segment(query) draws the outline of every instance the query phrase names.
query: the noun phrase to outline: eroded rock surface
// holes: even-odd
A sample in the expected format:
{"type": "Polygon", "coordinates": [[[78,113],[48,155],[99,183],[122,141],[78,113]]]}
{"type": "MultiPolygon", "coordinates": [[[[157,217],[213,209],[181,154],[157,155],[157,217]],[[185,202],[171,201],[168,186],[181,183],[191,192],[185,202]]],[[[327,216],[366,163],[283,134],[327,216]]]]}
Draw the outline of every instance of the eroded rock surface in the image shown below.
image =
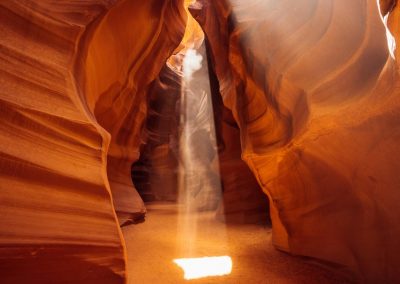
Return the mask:
{"type": "Polygon", "coordinates": [[[132,175],[133,181],[144,201],[153,201],[157,200],[172,201],[177,201],[178,197],[178,179],[179,157],[179,139],[180,99],[182,91],[182,78],[181,71],[168,64],[166,64],[161,71],[157,79],[153,82],[149,91],[147,100],[148,112],[145,126],[143,130],[141,139],[143,143],[141,147],[140,159],[132,165],[132,175]]]}
{"type": "Polygon", "coordinates": [[[0,271],[2,283],[56,283],[85,281],[85,283],[123,283],[125,278],[125,261],[124,244],[115,214],[115,209],[123,217],[133,218],[136,213],[144,214],[144,207],[132,184],[130,177],[130,165],[138,156],[140,128],[145,117],[145,94],[149,85],[154,79],[183,36],[186,18],[182,1],[100,1],[1,1],[0,6],[0,105],[1,111],[0,142],[2,146],[0,158],[0,271]]]}
{"type": "Polygon", "coordinates": [[[139,158],[139,148],[142,142],[141,138],[142,130],[147,113],[147,94],[153,81],[158,75],[165,62],[179,44],[183,36],[185,28],[186,15],[183,5],[180,0],[168,1],[153,1],[140,2],[126,1],[118,4],[118,10],[111,11],[100,24],[94,33],[87,47],[87,59],[81,67],[87,98],[88,106],[95,116],[100,125],[111,135],[111,140],[107,160],[108,177],[110,184],[117,213],[121,222],[139,217],[145,213],[144,205],[133,187],[131,176],[131,164],[139,158]]]}
{"type": "MultiPolygon", "coordinates": [[[[216,1],[200,0],[191,8],[192,13],[202,26],[211,45],[214,65],[225,106],[230,109],[241,131],[242,155],[270,199],[275,246],[290,253],[313,257],[341,265],[352,273],[356,279],[373,283],[382,282],[395,282],[399,279],[396,270],[400,255],[399,243],[396,239],[400,232],[398,205],[400,201],[399,158],[400,108],[398,71],[395,62],[388,57],[385,33],[375,1],[323,1],[313,0],[291,1],[216,1]]],[[[383,11],[392,11],[388,25],[398,37],[398,6],[394,10],[387,8],[383,11]]],[[[393,7],[393,2],[385,7],[393,7]]]]}

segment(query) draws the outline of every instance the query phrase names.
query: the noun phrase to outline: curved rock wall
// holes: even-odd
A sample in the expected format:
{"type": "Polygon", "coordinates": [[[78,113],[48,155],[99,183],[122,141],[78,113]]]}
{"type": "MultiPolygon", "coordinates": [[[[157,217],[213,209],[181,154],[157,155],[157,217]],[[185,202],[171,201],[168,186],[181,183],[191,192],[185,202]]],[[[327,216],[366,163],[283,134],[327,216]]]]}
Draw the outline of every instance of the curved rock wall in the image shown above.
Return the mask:
{"type": "MultiPolygon", "coordinates": [[[[243,159],[247,162],[271,201],[271,214],[273,225],[273,241],[277,247],[290,253],[318,258],[342,266],[360,281],[393,283],[399,280],[395,267],[399,262],[399,243],[396,239],[400,232],[399,210],[397,205],[400,201],[398,169],[400,165],[399,133],[400,103],[398,99],[398,73],[392,60],[388,56],[385,33],[375,1],[328,1],[322,0],[280,1],[218,1],[200,0],[189,9],[203,27],[212,49],[214,66],[225,106],[231,110],[240,129],[243,159]]],[[[388,22],[395,33],[398,28],[397,7],[388,22]]]]}
{"type": "Polygon", "coordinates": [[[176,201],[178,198],[178,175],[179,153],[179,115],[182,80],[181,72],[170,65],[166,64],[161,71],[158,77],[152,84],[148,94],[148,114],[146,120],[146,124],[141,138],[144,144],[141,148],[140,159],[132,167],[132,177],[135,185],[144,201],[164,200],[171,201],[176,201]]]}
{"type": "Polygon", "coordinates": [[[154,0],[145,2],[129,1],[121,2],[100,24],[92,36],[87,48],[87,58],[81,70],[85,70],[84,79],[86,94],[89,107],[94,113],[97,120],[111,135],[111,142],[108,154],[108,175],[116,209],[122,223],[127,219],[134,219],[145,213],[145,208],[132,183],[131,174],[131,164],[139,158],[139,148],[142,142],[141,133],[147,113],[147,101],[146,97],[152,82],[158,75],[164,63],[181,41],[185,28],[186,15],[183,5],[179,0],[169,1],[154,0]]]}
{"type": "Polygon", "coordinates": [[[210,56],[208,56],[209,70],[212,96],[213,100],[214,112],[216,135],[218,143],[219,168],[223,193],[221,202],[217,212],[217,218],[228,223],[254,223],[265,224],[270,222],[269,218],[268,199],[263,192],[254,175],[251,171],[248,166],[241,158],[242,148],[241,150],[240,130],[230,110],[224,106],[220,92],[218,79],[212,68],[212,62],[210,56]]]}
{"type": "Polygon", "coordinates": [[[223,190],[222,201],[217,212],[217,218],[228,223],[252,223],[265,224],[269,223],[268,203],[268,199],[263,192],[255,177],[245,162],[241,158],[240,129],[233,118],[230,110],[221,105],[221,113],[216,119],[217,123],[220,123],[220,133],[222,146],[219,152],[219,160],[221,181],[223,190]]]}
{"type": "Polygon", "coordinates": [[[71,1],[44,1],[1,1],[0,6],[0,83],[0,142],[2,146],[0,157],[0,271],[2,283],[51,283],[76,282],[85,279],[85,283],[124,283],[125,276],[124,244],[115,213],[112,197],[117,211],[129,213],[143,212],[143,206],[132,185],[130,178],[130,165],[137,157],[138,137],[145,112],[144,95],[149,84],[155,77],[182,37],[185,24],[185,14],[182,1],[115,1],[111,0],[71,1]]]}

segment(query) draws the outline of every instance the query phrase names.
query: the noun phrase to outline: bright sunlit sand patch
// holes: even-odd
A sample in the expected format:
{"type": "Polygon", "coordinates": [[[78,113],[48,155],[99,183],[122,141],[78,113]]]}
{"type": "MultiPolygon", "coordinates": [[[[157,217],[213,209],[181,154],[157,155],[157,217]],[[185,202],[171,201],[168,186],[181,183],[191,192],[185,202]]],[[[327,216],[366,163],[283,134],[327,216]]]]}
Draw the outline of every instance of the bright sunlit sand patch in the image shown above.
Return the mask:
{"type": "Polygon", "coordinates": [[[228,256],[220,256],[216,257],[209,257],[193,258],[189,258],[175,259],[174,261],[177,265],[183,269],[184,273],[184,279],[188,280],[201,278],[213,276],[220,276],[229,275],[232,270],[232,259],[228,256]]]}

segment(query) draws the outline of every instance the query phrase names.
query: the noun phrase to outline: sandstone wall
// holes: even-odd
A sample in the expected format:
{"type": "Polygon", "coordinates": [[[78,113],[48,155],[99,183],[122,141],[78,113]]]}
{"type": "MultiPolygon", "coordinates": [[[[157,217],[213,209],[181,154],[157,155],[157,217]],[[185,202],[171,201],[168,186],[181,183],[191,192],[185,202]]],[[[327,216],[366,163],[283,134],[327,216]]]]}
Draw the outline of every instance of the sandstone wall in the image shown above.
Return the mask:
{"type": "Polygon", "coordinates": [[[144,201],[164,200],[165,201],[177,201],[178,197],[179,139],[180,101],[182,90],[182,78],[181,71],[170,65],[166,64],[161,71],[158,77],[152,84],[147,96],[148,113],[146,119],[146,124],[143,130],[141,139],[144,143],[141,148],[140,160],[134,164],[132,168],[132,173],[133,181],[144,201]]]}
{"type": "MultiPolygon", "coordinates": [[[[399,243],[396,239],[400,232],[399,214],[400,186],[398,171],[400,164],[399,134],[400,111],[398,70],[395,62],[388,56],[385,32],[375,1],[324,1],[312,0],[290,1],[217,1],[202,0],[191,6],[191,12],[202,26],[211,45],[214,65],[225,106],[231,110],[240,130],[243,159],[248,163],[271,202],[271,213],[273,225],[273,240],[276,247],[294,254],[313,257],[333,263],[352,274],[355,279],[372,283],[393,283],[398,281],[396,267],[399,262],[399,243]]],[[[398,10],[394,10],[388,24],[398,34],[398,10]]]]}
{"type": "Polygon", "coordinates": [[[131,178],[131,164],[139,158],[139,148],[143,141],[141,137],[143,125],[147,114],[147,101],[146,97],[152,82],[158,75],[164,63],[181,41],[185,28],[186,14],[180,1],[153,1],[144,2],[128,1],[120,3],[118,9],[111,12],[100,24],[94,33],[87,47],[87,59],[81,67],[84,71],[83,78],[89,107],[94,113],[98,122],[111,134],[111,142],[108,154],[108,176],[112,190],[117,213],[122,223],[127,219],[134,219],[145,213],[144,205],[134,189],[131,178]]]}
{"type": "Polygon", "coordinates": [[[131,218],[133,213],[144,213],[144,208],[130,181],[130,165],[138,156],[138,135],[146,111],[143,105],[146,89],[180,41],[183,34],[186,17],[181,1],[106,1],[44,1],[1,1],[0,6],[0,142],[2,146],[0,157],[0,271],[2,283],[56,283],[84,281],[88,283],[122,283],[126,279],[124,244],[115,213],[115,209],[131,218]]]}

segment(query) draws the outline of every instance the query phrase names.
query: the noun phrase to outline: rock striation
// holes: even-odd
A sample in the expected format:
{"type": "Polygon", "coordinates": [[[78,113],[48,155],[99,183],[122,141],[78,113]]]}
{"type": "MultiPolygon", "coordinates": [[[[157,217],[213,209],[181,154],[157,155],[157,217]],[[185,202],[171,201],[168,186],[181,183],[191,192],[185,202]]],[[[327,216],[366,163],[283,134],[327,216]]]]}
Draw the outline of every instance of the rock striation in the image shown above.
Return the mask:
{"type": "Polygon", "coordinates": [[[186,15],[182,1],[148,1],[144,4],[138,2],[126,1],[119,4],[120,9],[110,11],[94,32],[86,48],[87,52],[85,59],[79,69],[84,72],[80,77],[85,88],[89,110],[93,112],[98,122],[110,135],[111,139],[107,159],[107,173],[113,195],[115,208],[121,223],[129,219],[140,218],[145,212],[144,204],[133,187],[131,176],[131,166],[133,162],[139,159],[142,130],[147,114],[147,101],[146,97],[152,83],[158,75],[165,62],[179,44],[183,36],[185,29],[186,15]],[[154,22],[149,21],[154,18],[154,22]]]}
{"type": "Polygon", "coordinates": [[[132,165],[132,176],[134,184],[144,201],[153,201],[157,200],[170,201],[177,201],[178,197],[179,146],[179,126],[180,114],[179,116],[182,81],[181,71],[170,64],[166,64],[161,71],[157,79],[152,84],[147,95],[147,106],[148,110],[147,114],[146,123],[142,132],[141,140],[143,144],[140,150],[140,159],[132,165]]]}
{"type": "MultiPolygon", "coordinates": [[[[219,83],[224,105],[231,110],[240,131],[242,155],[271,201],[271,214],[273,226],[273,242],[277,248],[294,254],[317,258],[337,265],[358,281],[394,283],[400,280],[395,266],[399,263],[400,247],[396,237],[400,232],[399,205],[400,199],[398,169],[400,165],[399,132],[400,113],[398,63],[388,56],[385,34],[376,1],[325,1],[312,0],[290,1],[217,1],[201,0],[190,6],[191,13],[202,26],[211,47],[213,64],[219,83]]],[[[389,13],[387,26],[398,42],[398,1],[381,1],[383,14],[389,13]]]]}
{"type": "Polygon", "coordinates": [[[0,142],[2,146],[0,157],[0,272],[3,283],[58,283],[83,281],[90,283],[122,283],[126,280],[124,243],[117,221],[115,211],[124,220],[144,213],[145,209],[131,182],[130,169],[132,162],[138,158],[140,128],[146,115],[145,96],[150,84],[156,77],[167,59],[179,44],[184,32],[186,17],[183,1],[173,0],[128,1],[124,0],[56,1],[1,1],[0,6],[0,105],[1,111],[0,142]]]}

